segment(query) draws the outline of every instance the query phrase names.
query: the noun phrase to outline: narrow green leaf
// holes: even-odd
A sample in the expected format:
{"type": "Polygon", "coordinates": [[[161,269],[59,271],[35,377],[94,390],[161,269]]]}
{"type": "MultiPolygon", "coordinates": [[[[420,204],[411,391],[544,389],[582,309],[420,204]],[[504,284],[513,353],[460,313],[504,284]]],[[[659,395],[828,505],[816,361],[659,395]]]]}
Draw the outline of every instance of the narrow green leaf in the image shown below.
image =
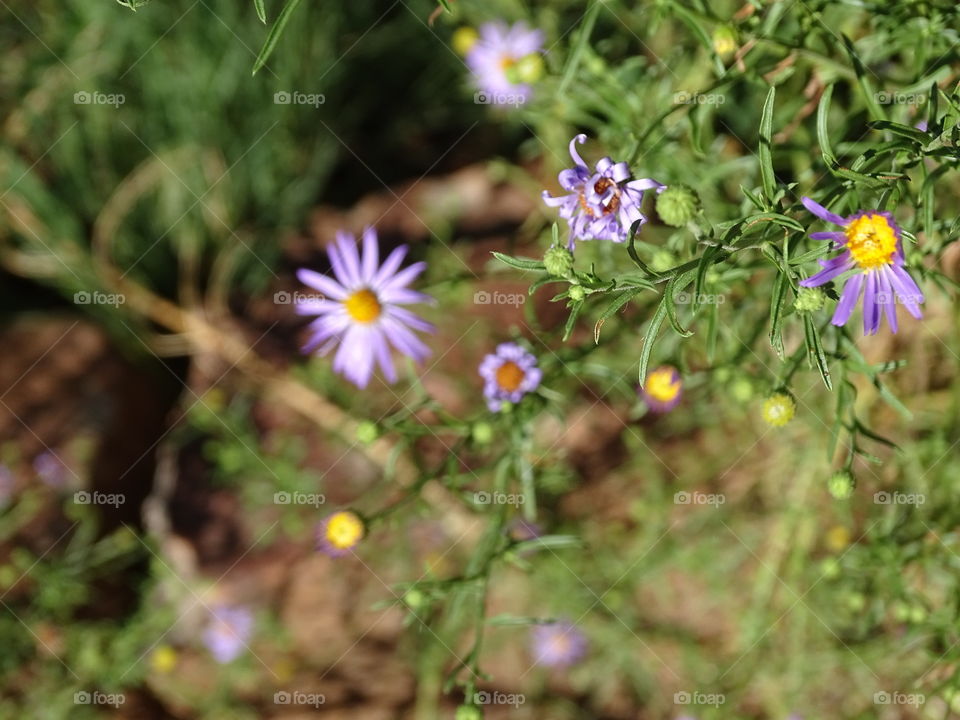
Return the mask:
{"type": "Polygon", "coordinates": [[[262,48],[254,64],[252,73],[256,74],[266,63],[276,46],[278,41],[291,17],[293,12],[302,0],[287,0],[276,21],[270,30],[262,48]]]}
{"type": "Polygon", "coordinates": [[[785,276],[782,272],[778,272],[774,284],[771,308],[770,313],[770,330],[769,337],[771,345],[781,359],[784,359],[784,349],[782,335],[783,309],[789,284],[785,276]]]}
{"type": "Polygon", "coordinates": [[[639,382],[642,387],[644,385],[652,349],[667,312],[666,307],[666,302],[664,297],[661,301],[654,315],[651,319],[647,332],[644,339],[641,351],[639,370],[639,382]]]}
{"type": "Polygon", "coordinates": [[[542,261],[531,258],[523,258],[513,257],[493,250],[492,255],[502,262],[514,268],[525,270],[546,270],[542,261]]]}
{"type": "Polygon", "coordinates": [[[758,155],[760,160],[760,166],[762,183],[768,207],[772,207],[776,191],[776,182],[772,160],[772,137],[774,101],[776,93],[776,86],[771,86],[769,90],[763,107],[760,126],[760,142],[758,155]]]}
{"type": "Polygon", "coordinates": [[[807,348],[809,355],[816,365],[823,381],[828,390],[832,390],[832,382],[829,367],[820,336],[819,332],[811,316],[804,316],[805,334],[807,342],[807,348]]]}
{"type": "Polygon", "coordinates": [[[635,297],[643,291],[640,289],[630,289],[622,292],[603,312],[596,323],[594,333],[595,343],[599,343],[599,338],[600,330],[605,321],[614,315],[635,297]]]}
{"type": "Polygon", "coordinates": [[[833,152],[829,136],[829,132],[827,127],[830,104],[834,88],[834,84],[830,84],[825,89],[819,102],[816,125],[818,141],[823,159],[826,166],[832,169],[837,163],[836,158],[833,152]]]}
{"type": "Polygon", "coordinates": [[[262,23],[266,24],[267,19],[266,16],[266,12],[264,4],[264,0],[254,0],[254,3],[258,18],[259,18],[262,23]]]}
{"type": "Polygon", "coordinates": [[[675,302],[675,296],[678,286],[681,290],[688,283],[691,273],[687,272],[681,276],[675,276],[669,280],[664,292],[664,300],[666,304],[667,314],[671,324],[675,331],[682,337],[690,337],[694,332],[684,329],[679,320],[675,302]]]}

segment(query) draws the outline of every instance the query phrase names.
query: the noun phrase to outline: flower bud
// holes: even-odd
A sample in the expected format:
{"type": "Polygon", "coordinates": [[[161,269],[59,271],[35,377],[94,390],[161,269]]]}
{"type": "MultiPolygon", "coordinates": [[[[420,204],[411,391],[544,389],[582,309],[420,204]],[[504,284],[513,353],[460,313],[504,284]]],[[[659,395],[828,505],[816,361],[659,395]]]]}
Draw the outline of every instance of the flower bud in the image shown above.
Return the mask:
{"type": "Polygon", "coordinates": [[[585,297],[586,293],[584,288],[580,285],[571,285],[568,292],[570,299],[576,302],[582,301],[585,297]]]}
{"type": "Polygon", "coordinates": [[[712,38],[712,43],[714,51],[724,60],[728,60],[735,52],[738,46],[737,34],[735,28],[729,25],[720,25],[714,30],[712,38]]]}
{"type": "Polygon", "coordinates": [[[548,249],[545,254],[543,260],[545,268],[549,274],[558,277],[567,277],[572,270],[574,263],[574,258],[572,253],[566,248],[556,246],[548,249]]]}
{"type": "Polygon", "coordinates": [[[453,33],[451,41],[454,50],[462,56],[465,56],[473,47],[479,39],[479,33],[472,27],[465,26],[459,28],[453,33]]]}
{"type": "Polygon", "coordinates": [[[785,425],[794,417],[796,409],[795,403],[792,397],[785,393],[780,392],[773,394],[767,398],[763,405],[762,414],[764,420],[773,427],[781,427],[785,425]]]}
{"type": "Polygon", "coordinates": [[[818,288],[807,288],[801,287],[794,303],[794,309],[799,313],[810,313],[818,311],[824,306],[826,295],[818,288]]]}
{"type": "Polygon", "coordinates": [[[471,429],[471,436],[473,441],[478,445],[488,445],[493,439],[493,428],[489,423],[481,421],[474,424],[471,429]]]}
{"type": "Polygon", "coordinates": [[[834,498],[840,500],[849,498],[853,492],[855,485],[855,481],[852,475],[845,471],[838,471],[831,476],[828,481],[828,491],[834,498]]]}
{"type": "Polygon", "coordinates": [[[462,705],[457,710],[455,716],[455,720],[482,720],[483,716],[482,710],[478,707],[474,705],[462,705]]]}
{"type": "Polygon", "coordinates": [[[375,423],[368,421],[363,421],[358,424],[356,431],[356,438],[361,444],[368,445],[374,442],[379,435],[379,431],[375,423]]]}
{"type": "Polygon", "coordinates": [[[685,185],[671,185],[661,192],[656,198],[656,211],[663,222],[674,227],[681,227],[694,218],[700,210],[701,206],[700,199],[693,189],[685,185]]]}
{"type": "Polygon", "coordinates": [[[538,53],[531,53],[521,58],[515,65],[513,69],[519,82],[526,83],[535,83],[543,77],[544,71],[544,61],[542,55],[538,53]]]}

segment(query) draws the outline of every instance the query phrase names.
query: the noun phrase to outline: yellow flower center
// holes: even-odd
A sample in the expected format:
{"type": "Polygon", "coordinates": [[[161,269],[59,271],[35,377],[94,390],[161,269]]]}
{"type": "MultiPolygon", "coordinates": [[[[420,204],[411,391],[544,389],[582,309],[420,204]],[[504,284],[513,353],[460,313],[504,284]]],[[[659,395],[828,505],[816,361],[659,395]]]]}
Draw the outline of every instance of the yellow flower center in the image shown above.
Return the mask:
{"type": "Polygon", "coordinates": [[[525,377],[525,371],[512,361],[507,361],[500,366],[496,372],[496,382],[504,391],[511,392],[516,391],[520,386],[525,377]]]}
{"type": "Polygon", "coordinates": [[[364,288],[351,293],[346,299],[344,303],[347,311],[351,318],[357,322],[366,324],[374,321],[380,316],[382,308],[377,296],[371,290],[364,288]]]}
{"type": "Polygon", "coordinates": [[[770,425],[774,427],[781,427],[785,425],[794,417],[796,409],[795,403],[791,397],[780,392],[769,397],[764,403],[762,413],[764,420],[770,425]]]}
{"type": "Polygon", "coordinates": [[[509,55],[505,55],[500,58],[500,65],[501,69],[505,71],[509,70],[517,63],[517,59],[509,55]]]}
{"type": "Polygon", "coordinates": [[[335,547],[339,549],[348,549],[356,545],[363,537],[365,531],[363,523],[359,517],[353,512],[345,511],[332,515],[327,523],[325,534],[328,541],[335,547]]]}
{"type": "Polygon", "coordinates": [[[646,381],[645,388],[646,393],[658,401],[666,403],[675,399],[680,391],[682,384],[680,378],[675,375],[672,368],[662,368],[651,372],[646,381]]]}
{"type": "Polygon", "coordinates": [[[897,241],[895,231],[885,216],[877,214],[866,214],[852,221],[845,230],[847,241],[847,246],[854,260],[862,270],[872,270],[892,263],[897,246],[897,241]]]}

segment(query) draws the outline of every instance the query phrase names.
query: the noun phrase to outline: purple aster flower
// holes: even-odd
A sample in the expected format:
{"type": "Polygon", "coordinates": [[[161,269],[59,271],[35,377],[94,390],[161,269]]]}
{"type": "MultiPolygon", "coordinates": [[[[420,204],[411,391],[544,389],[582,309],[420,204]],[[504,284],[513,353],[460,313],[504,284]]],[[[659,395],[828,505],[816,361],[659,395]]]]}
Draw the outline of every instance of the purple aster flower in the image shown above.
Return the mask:
{"type": "Polygon", "coordinates": [[[537,358],[512,341],[499,344],[494,353],[486,355],[479,367],[479,373],[484,380],[484,392],[488,407],[493,412],[500,411],[504,402],[518,403],[526,393],[534,392],[542,380],[542,372],[538,367],[537,358]]]}
{"type": "Polygon", "coordinates": [[[366,527],[361,517],[356,513],[350,510],[343,510],[334,513],[327,517],[316,528],[316,550],[332,557],[340,557],[350,554],[355,546],[363,539],[366,533],[366,527]]]}
{"type": "Polygon", "coordinates": [[[35,457],[33,461],[33,468],[42,482],[50,487],[57,488],[63,487],[67,481],[68,468],[53,451],[46,451],[35,457]]]}
{"type": "Polygon", "coordinates": [[[209,624],[203,633],[203,641],[218,663],[229,663],[240,655],[252,633],[253,625],[253,616],[249,609],[241,606],[232,606],[220,605],[212,609],[212,616],[209,624]]]}
{"type": "Polygon", "coordinates": [[[433,332],[434,327],[401,305],[434,301],[428,296],[407,287],[425,268],[427,263],[417,262],[398,272],[408,246],[397,247],[380,266],[377,234],[372,227],[363,231],[363,251],[361,259],[353,235],[338,231],[336,242],[326,248],[336,280],[307,269],[297,270],[299,280],[324,295],[322,299],[306,299],[296,303],[297,314],[320,316],[309,324],[310,336],[302,351],[324,355],[339,343],[332,368],[362,389],[366,387],[377,363],[390,383],[396,382],[397,375],[391,356],[390,346],[420,363],[431,353],[413,331],[433,332]]]}
{"type": "Polygon", "coordinates": [[[480,27],[479,37],[466,54],[466,64],[473,74],[477,85],[481,92],[487,96],[486,102],[496,104],[506,103],[517,104],[525,102],[530,96],[532,89],[530,85],[522,81],[514,70],[523,59],[540,51],[544,40],[541,30],[530,30],[523,21],[510,26],[498,21],[486,23],[480,27]]]}
{"type": "Polygon", "coordinates": [[[577,663],[585,656],[587,649],[587,640],[584,634],[580,631],[570,622],[562,620],[551,624],[535,626],[531,632],[531,650],[537,664],[549,667],[564,667],[577,663]]]}
{"type": "Polygon", "coordinates": [[[842,232],[813,232],[809,237],[819,240],[831,240],[836,248],[844,248],[840,255],[829,260],[819,260],[823,270],[799,283],[803,287],[814,287],[822,285],[848,272],[855,273],[847,278],[832,320],[833,325],[846,325],[863,290],[863,322],[864,334],[876,334],[881,324],[881,311],[885,311],[892,333],[898,330],[896,303],[903,304],[911,315],[918,319],[922,317],[919,305],[925,299],[917,285],[904,268],[904,257],[900,230],[890,213],[872,210],[862,211],[844,218],[829,211],[808,197],[803,197],[802,202],[807,209],[821,219],[844,228],[842,232]]]}
{"type": "Polygon", "coordinates": [[[644,192],[651,189],[661,192],[666,186],[650,178],[632,180],[631,172],[626,162],[614,162],[608,157],[600,158],[592,172],[577,152],[576,144],[586,142],[587,136],[580,133],[571,140],[568,150],[576,166],[562,171],[558,177],[559,183],[569,194],[558,197],[551,196],[547,190],[542,195],[544,202],[550,207],[559,207],[559,215],[568,221],[571,233],[568,248],[573,251],[576,240],[603,239],[619,243],[625,242],[629,236],[630,230],[635,223],[643,224],[648,220],[641,210],[644,192]]]}
{"type": "Polygon", "coordinates": [[[680,402],[682,395],[682,380],[678,371],[670,366],[663,366],[649,373],[641,392],[644,401],[652,412],[663,413],[670,411],[680,402]]]}

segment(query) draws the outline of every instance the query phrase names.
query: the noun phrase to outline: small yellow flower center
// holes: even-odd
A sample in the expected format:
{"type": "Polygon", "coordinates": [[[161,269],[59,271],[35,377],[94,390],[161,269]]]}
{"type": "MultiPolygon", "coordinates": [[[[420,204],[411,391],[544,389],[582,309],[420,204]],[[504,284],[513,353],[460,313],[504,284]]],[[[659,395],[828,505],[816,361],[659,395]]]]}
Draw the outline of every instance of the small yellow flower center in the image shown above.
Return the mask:
{"type": "Polygon", "coordinates": [[[682,384],[680,378],[674,374],[673,370],[669,368],[654,370],[648,377],[644,388],[646,393],[658,401],[666,403],[675,399],[680,391],[682,384]]]}
{"type": "Polygon", "coordinates": [[[770,425],[774,427],[781,427],[785,425],[794,417],[796,409],[795,403],[791,397],[781,393],[770,396],[764,403],[762,413],[764,420],[770,425]]]}
{"type": "Polygon", "coordinates": [[[525,377],[525,371],[512,361],[507,361],[498,368],[496,374],[496,380],[498,385],[504,390],[508,392],[516,391],[520,386],[525,377]]]}
{"type": "Polygon", "coordinates": [[[895,231],[885,216],[877,214],[867,214],[852,221],[846,228],[847,246],[854,260],[862,270],[872,270],[892,263],[897,246],[897,241],[895,231]]]}
{"type": "Polygon", "coordinates": [[[500,68],[505,71],[509,70],[517,63],[517,59],[509,55],[505,55],[500,58],[500,68]]]}
{"type": "Polygon", "coordinates": [[[326,527],[326,538],[335,548],[344,549],[352,548],[362,539],[365,532],[363,522],[355,513],[346,511],[337,513],[330,517],[326,527]]]}
{"type": "Polygon", "coordinates": [[[380,316],[382,308],[377,296],[371,290],[364,288],[351,293],[346,299],[344,303],[347,311],[351,318],[357,322],[366,324],[374,321],[380,316]]]}

